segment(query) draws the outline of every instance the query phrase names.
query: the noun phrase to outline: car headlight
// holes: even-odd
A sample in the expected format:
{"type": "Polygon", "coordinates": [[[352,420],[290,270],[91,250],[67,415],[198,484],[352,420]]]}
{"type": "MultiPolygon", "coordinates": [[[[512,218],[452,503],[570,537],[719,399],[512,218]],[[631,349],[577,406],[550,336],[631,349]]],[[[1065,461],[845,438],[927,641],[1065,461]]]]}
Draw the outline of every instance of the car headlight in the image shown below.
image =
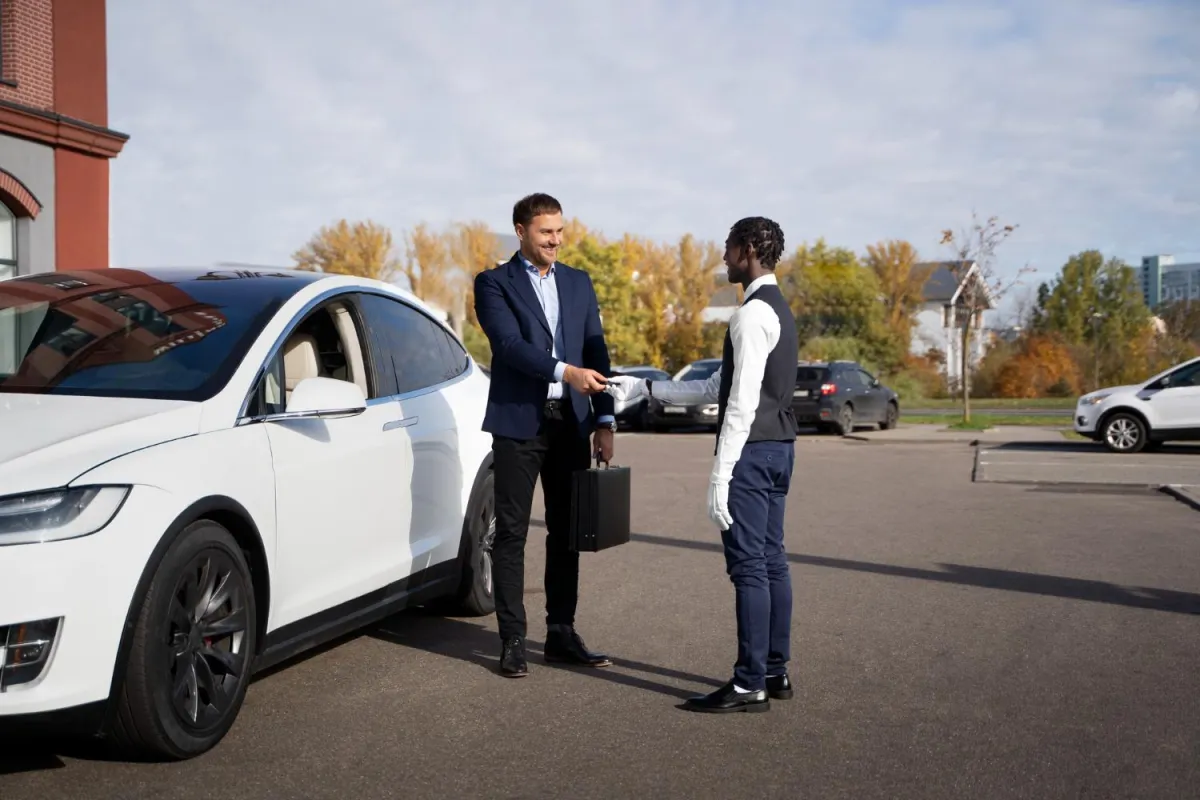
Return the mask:
{"type": "Polygon", "coordinates": [[[90,535],[104,528],[118,512],[129,492],[129,486],[87,486],[0,497],[0,545],[38,543],[75,538],[90,535]]]}
{"type": "Polygon", "coordinates": [[[1089,395],[1087,395],[1081,398],[1079,402],[1080,405],[1094,405],[1099,403],[1108,398],[1112,394],[1107,392],[1103,392],[1089,395]]]}

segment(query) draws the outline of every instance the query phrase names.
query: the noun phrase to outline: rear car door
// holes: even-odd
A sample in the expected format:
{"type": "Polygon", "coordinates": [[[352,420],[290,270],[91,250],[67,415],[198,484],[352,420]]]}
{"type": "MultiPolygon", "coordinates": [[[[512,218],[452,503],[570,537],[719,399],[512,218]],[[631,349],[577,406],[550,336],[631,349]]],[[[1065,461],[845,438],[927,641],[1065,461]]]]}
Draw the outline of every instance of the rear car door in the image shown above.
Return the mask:
{"type": "Polygon", "coordinates": [[[875,386],[875,377],[860,368],[854,370],[857,375],[857,379],[861,385],[861,403],[862,409],[858,415],[860,419],[878,422],[883,420],[885,408],[884,391],[881,386],[875,386]]]}
{"type": "Polygon", "coordinates": [[[462,481],[457,424],[448,397],[450,385],[466,372],[469,362],[465,351],[440,324],[415,306],[382,294],[363,293],[358,298],[368,332],[370,359],[383,396],[378,401],[394,406],[411,442],[413,468],[411,476],[396,475],[403,485],[395,487],[412,497],[411,528],[407,545],[414,573],[456,556],[463,525],[462,481]]]}

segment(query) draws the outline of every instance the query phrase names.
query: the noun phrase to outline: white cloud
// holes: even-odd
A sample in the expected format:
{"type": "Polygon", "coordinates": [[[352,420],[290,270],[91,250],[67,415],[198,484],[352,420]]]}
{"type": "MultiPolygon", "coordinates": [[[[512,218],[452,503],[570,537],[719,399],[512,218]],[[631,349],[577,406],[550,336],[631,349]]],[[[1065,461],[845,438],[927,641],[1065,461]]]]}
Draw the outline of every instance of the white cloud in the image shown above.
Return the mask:
{"type": "Polygon", "coordinates": [[[779,219],[792,245],[821,236],[856,249],[883,237],[908,237],[927,257],[936,257],[938,230],[967,223],[972,208],[1022,226],[1003,254],[1006,268],[1030,261],[1048,278],[1071,252],[1094,246],[1132,261],[1152,252],[1200,253],[1200,8],[1190,2],[1057,1],[972,3],[867,1],[842,3],[631,0],[484,3],[293,0],[288,6],[220,0],[129,0],[109,6],[110,123],[133,137],[113,166],[114,260],[131,265],[229,260],[281,264],[318,227],[341,217],[372,217],[401,232],[421,220],[481,219],[506,232],[513,200],[530,190],[550,191],[593,227],[672,239],[688,231],[720,241],[736,217],[762,213],[779,219]]]}

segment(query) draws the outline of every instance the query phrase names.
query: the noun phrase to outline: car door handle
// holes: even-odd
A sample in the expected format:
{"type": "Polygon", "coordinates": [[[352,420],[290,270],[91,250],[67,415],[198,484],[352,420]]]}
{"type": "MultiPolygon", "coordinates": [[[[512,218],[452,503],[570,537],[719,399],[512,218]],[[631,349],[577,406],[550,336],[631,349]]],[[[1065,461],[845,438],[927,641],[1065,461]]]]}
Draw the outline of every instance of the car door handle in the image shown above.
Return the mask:
{"type": "Polygon", "coordinates": [[[419,416],[413,416],[411,417],[390,421],[383,425],[383,431],[385,432],[400,428],[406,428],[415,425],[419,420],[419,416]]]}

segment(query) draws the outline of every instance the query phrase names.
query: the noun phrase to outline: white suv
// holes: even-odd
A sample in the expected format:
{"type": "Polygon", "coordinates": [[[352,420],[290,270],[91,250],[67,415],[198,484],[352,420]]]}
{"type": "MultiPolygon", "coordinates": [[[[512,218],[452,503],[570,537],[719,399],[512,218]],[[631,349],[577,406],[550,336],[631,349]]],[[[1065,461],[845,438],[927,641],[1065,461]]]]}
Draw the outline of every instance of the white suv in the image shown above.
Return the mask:
{"type": "Polygon", "coordinates": [[[1171,368],[1140,384],[1105,388],[1080,397],[1076,407],[1074,429],[1077,433],[1104,443],[1112,452],[1133,453],[1155,448],[1166,441],[1200,439],[1200,357],[1171,368]]]}

